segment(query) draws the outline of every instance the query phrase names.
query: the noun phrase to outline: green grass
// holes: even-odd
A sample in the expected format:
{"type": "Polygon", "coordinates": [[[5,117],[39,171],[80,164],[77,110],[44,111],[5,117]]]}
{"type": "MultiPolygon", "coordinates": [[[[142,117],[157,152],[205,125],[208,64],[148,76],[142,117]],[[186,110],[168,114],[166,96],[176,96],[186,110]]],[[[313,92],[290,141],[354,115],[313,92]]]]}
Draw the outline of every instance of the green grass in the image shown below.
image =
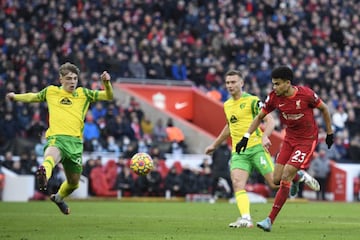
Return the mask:
{"type": "MultiPolygon", "coordinates": [[[[235,204],[221,203],[212,204],[202,203],[160,202],[127,202],[121,201],[68,201],[72,211],[69,216],[61,214],[55,205],[49,201],[22,203],[0,202],[0,240],[7,240],[13,239],[22,240],[51,240],[62,239],[71,240],[82,239],[86,240],[91,239],[97,240],[132,239],[180,240],[189,239],[199,240],[219,239],[229,240],[233,239],[244,240],[277,240],[281,239],[292,240],[345,240],[360,239],[360,203],[331,203],[309,202],[302,203],[288,202],[284,207],[270,233],[261,230],[257,228],[247,229],[228,229],[228,223],[236,219],[239,214],[235,204]]],[[[271,207],[271,203],[266,204],[252,204],[252,215],[254,222],[261,220],[266,217],[271,207]]]]}

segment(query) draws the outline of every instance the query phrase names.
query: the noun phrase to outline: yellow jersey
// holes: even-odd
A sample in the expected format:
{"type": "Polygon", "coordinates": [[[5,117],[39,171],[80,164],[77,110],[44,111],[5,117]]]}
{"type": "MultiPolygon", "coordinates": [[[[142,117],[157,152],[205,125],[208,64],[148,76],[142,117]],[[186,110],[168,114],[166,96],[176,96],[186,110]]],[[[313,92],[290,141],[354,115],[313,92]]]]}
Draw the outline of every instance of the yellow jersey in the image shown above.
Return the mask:
{"type": "Polygon", "coordinates": [[[79,87],[72,93],[67,92],[61,87],[51,85],[45,88],[38,93],[37,92],[37,97],[40,102],[47,102],[49,114],[49,127],[46,133],[46,137],[57,135],[66,135],[82,138],[84,125],[84,121],[86,114],[91,102],[99,100],[99,91],[87,89],[88,88],[79,87]]]}
{"type": "MultiPolygon", "coordinates": [[[[252,95],[248,93],[243,93],[240,99],[235,100],[231,98],[224,102],[224,110],[229,128],[232,141],[232,150],[234,153],[236,149],[236,143],[240,141],[243,136],[247,131],[253,120],[261,109],[261,102],[257,96],[252,95]]],[[[262,132],[259,127],[251,136],[249,139],[247,147],[251,147],[262,143],[262,132]]]]}

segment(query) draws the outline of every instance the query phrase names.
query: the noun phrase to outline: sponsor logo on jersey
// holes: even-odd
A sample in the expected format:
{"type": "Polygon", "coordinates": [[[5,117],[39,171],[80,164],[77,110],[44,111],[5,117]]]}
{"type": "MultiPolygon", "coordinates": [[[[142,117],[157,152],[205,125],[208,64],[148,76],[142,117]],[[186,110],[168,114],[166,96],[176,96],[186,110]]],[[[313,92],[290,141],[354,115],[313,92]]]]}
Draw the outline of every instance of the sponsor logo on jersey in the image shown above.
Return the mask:
{"type": "Polygon", "coordinates": [[[65,105],[72,105],[72,102],[69,98],[65,97],[60,100],[60,104],[65,105]]]}
{"type": "Polygon", "coordinates": [[[230,119],[231,124],[232,123],[236,123],[238,120],[236,116],[232,115],[230,119]]]}
{"type": "Polygon", "coordinates": [[[282,115],[284,119],[289,120],[297,120],[301,119],[304,115],[303,113],[295,114],[287,114],[283,112],[282,111],[282,115]]]}

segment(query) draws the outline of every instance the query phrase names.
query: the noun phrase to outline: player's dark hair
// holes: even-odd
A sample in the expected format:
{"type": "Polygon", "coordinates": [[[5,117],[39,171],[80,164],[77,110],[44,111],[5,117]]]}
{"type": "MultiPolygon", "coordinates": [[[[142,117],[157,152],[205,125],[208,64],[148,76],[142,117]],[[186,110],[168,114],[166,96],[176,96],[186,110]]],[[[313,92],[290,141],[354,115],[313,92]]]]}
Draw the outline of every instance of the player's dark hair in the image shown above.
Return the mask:
{"type": "Polygon", "coordinates": [[[62,64],[59,69],[59,72],[60,76],[63,76],[69,73],[70,72],[74,73],[78,75],[80,74],[80,72],[79,68],[75,65],[69,62],[65,62],[67,63],[62,64]]]}
{"type": "Polygon", "coordinates": [[[236,75],[238,76],[242,79],[244,79],[243,76],[242,72],[238,70],[232,69],[228,71],[227,71],[225,75],[225,77],[228,76],[232,76],[236,75]]]}
{"type": "Polygon", "coordinates": [[[271,78],[277,79],[281,79],[288,80],[291,82],[293,81],[293,73],[292,69],[287,66],[281,66],[274,69],[271,74],[271,78]]]}

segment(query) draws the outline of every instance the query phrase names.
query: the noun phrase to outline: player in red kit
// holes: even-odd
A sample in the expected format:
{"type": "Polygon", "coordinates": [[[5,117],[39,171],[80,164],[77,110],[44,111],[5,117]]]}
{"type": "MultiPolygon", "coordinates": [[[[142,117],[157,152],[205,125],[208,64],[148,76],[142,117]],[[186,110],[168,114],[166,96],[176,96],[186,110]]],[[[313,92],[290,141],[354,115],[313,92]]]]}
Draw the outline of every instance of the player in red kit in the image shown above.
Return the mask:
{"type": "Polygon", "coordinates": [[[331,119],[327,105],[308,87],[292,85],[293,76],[293,72],[288,66],[281,66],[272,70],[272,76],[273,90],[268,96],[262,110],[253,121],[246,133],[237,145],[237,152],[245,151],[249,137],[257,128],[260,124],[263,118],[269,113],[277,109],[279,113],[281,122],[286,128],[286,132],[283,143],[276,161],[273,180],[276,185],[280,183],[280,187],[275,197],[274,203],[271,211],[267,218],[262,221],[257,223],[257,226],[265,231],[270,231],[276,217],[287,200],[292,182],[298,183],[300,177],[306,177],[305,182],[314,189],[319,190],[318,183],[309,175],[304,170],[297,174],[298,170],[307,169],[311,161],[313,152],[318,142],[318,128],[314,118],[313,109],[316,108],[320,110],[325,122],[327,135],[326,138],[326,143],[329,149],[333,143],[333,131],[331,125],[331,119]]]}

